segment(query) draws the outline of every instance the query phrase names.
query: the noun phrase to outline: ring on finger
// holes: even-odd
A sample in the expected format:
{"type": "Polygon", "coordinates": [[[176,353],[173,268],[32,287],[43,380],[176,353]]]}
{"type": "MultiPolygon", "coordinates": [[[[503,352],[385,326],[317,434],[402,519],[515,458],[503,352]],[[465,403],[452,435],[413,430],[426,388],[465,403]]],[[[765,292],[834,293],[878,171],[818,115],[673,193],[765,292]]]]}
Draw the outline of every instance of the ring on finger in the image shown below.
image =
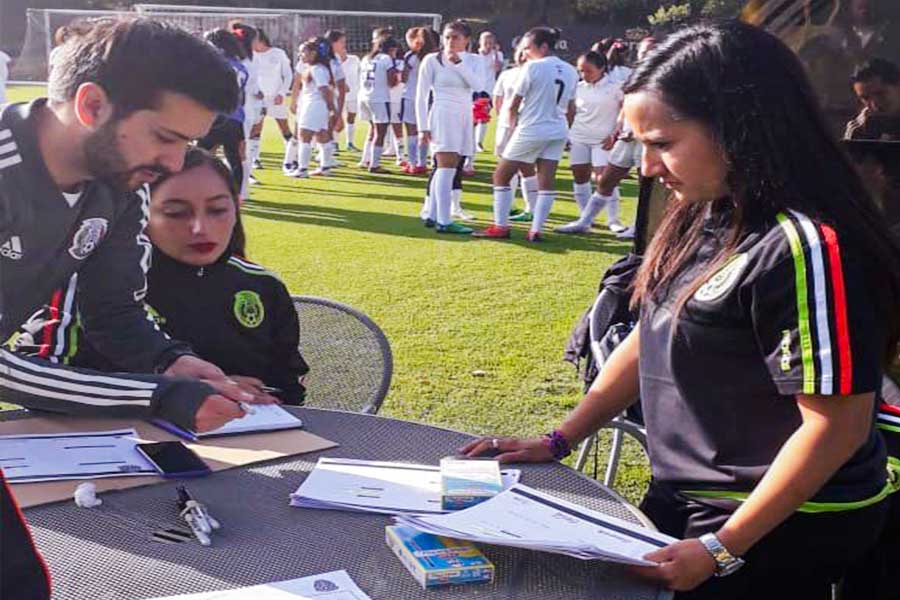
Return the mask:
{"type": "Polygon", "coordinates": [[[491,441],[491,445],[493,449],[499,449],[499,441],[497,438],[493,438],[491,441]]]}

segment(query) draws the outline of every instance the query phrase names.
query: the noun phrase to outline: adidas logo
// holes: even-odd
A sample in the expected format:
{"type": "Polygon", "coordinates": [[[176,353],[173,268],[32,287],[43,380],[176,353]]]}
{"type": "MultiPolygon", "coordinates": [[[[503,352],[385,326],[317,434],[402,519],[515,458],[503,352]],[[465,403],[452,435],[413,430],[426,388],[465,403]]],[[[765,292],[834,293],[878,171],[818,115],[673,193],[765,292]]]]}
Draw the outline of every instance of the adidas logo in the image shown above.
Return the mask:
{"type": "Polygon", "coordinates": [[[1,245],[0,246],[0,256],[8,258],[12,260],[18,260],[22,258],[23,254],[20,236],[13,236],[1,245]]]}

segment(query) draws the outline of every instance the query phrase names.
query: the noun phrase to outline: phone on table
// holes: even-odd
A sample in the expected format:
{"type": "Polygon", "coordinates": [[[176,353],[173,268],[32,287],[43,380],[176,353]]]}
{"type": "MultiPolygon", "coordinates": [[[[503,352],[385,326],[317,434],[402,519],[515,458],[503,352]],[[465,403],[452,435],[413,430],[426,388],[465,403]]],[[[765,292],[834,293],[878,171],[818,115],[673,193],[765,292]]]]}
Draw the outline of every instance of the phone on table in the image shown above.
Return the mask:
{"type": "Polygon", "coordinates": [[[163,478],[190,478],[208,475],[211,471],[208,465],[195,453],[181,442],[175,441],[145,443],[136,445],[137,450],[153,464],[163,478]]]}

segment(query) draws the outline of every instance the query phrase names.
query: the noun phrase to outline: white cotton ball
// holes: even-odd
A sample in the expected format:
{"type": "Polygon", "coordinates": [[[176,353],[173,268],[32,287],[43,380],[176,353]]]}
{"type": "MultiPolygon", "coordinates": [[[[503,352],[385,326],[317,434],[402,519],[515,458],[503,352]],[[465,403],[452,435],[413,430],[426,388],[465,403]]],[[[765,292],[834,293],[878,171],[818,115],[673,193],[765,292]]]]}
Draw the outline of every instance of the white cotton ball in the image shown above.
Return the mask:
{"type": "Polygon", "coordinates": [[[83,483],[77,486],[74,495],[74,500],[77,506],[84,508],[91,508],[99,506],[102,504],[102,500],[96,497],[96,484],[87,482],[89,483],[83,483]]]}

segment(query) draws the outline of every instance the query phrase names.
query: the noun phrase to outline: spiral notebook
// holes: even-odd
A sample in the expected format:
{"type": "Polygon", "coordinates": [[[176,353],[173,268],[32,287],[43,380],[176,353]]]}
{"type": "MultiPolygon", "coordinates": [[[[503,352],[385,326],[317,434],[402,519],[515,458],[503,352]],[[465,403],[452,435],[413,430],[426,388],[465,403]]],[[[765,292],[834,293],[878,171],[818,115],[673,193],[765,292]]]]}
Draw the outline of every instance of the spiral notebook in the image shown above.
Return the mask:
{"type": "Polygon", "coordinates": [[[200,433],[183,429],[167,421],[159,419],[153,419],[154,424],[172,433],[190,441],[195,441],[212,437],[285,430],[290,429],[302,428],[303,424],[302,420],[276,404],[264,405],[257,405],[251,407],[255,410],[241,418],[230,421],[222,427],[211,431],[200,433]]]}

